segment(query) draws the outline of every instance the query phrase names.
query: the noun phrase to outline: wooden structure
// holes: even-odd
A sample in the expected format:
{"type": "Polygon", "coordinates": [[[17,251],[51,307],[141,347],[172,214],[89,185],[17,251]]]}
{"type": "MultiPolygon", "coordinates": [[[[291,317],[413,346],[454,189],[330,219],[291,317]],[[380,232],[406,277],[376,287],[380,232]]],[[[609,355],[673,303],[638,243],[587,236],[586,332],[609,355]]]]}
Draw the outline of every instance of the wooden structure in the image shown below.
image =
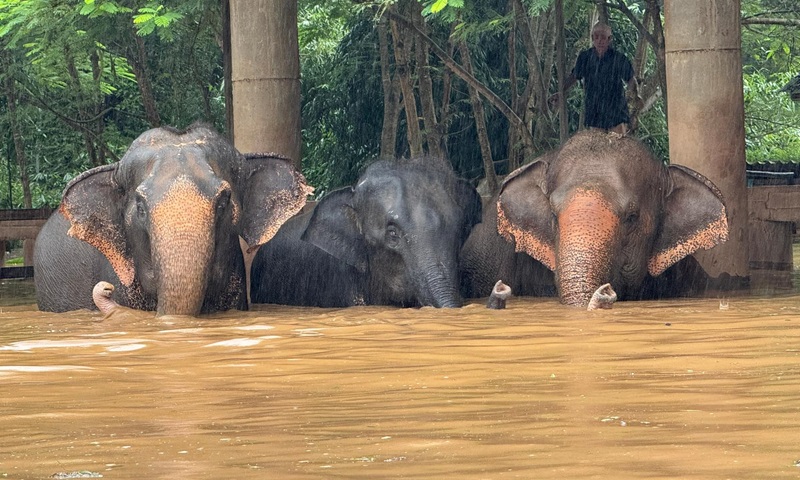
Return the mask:
{"type": "Polygon", "coordinates": [[[740,0],[720,0],[713,2],[690,0],[664,0],[665,49],[670,162],[694,169],[709,178],[721,191],[726,201],[730,233],[727,242],[707,251],[700,251],[695,256],[707,272],[714,277],[726,274],[741,280],[742,286],[749,275],[748,208],[747,202],[743,88],[742,83],[740,7],[740,0]]]}
{"type": "Polygon", "coordinates": [[[52,212],[51,208],[43,208],[39,209],[0,210],[0,278],[24,278],[33,276],[33,253],[36,236],[52,212]],[[23,255],[25,259],[22,267],[5,267],[5,257],[7,242],[11,240],[24,240],[23,255]]]}
{"type": "Polygon", "coordinates": [[[784,186],[756,186],[748,189],[749,221],[749,262],[751,285],[751,290],[758,291],[787,288],[792,288],[793,258],[793,235],[796,225],[800,224],[800,185],[786,185],[784,186]]]}
{"type": "Polygon", "coordinates": [[[293,0],[260,0],[254,1],[230,0],[231,52],[231,68],[233,128],[232,137],[234,145],[242,153],[273,152],[289,157],[299,170],[301,163],[301,139],[300,70],[297,19],[297,2],[293,0]]]}

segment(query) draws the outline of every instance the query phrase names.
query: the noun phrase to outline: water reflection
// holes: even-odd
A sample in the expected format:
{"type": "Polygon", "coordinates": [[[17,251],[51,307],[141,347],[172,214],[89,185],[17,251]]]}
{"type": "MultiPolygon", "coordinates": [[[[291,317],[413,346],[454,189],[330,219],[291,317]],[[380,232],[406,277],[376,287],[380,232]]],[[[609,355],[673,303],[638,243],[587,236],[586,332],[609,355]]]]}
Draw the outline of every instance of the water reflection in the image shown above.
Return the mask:
{"type": "Polygon", "coordinates": [[[4,393],[0,410],[0,474],[12,478],[45,478],[57,472],[90,471],[115,479],[166,478],[319,479],[338,478],[797,478],[800,410],[800,296],[736,297],[721,311],[719,299],[691,299],[662,302],[621,302],[612,310],[585,312],[560,306],[555,299],[511,299],[506,310],[487,310],[480,302],[456,310],[372,308],[324,309],[265,306],[251,312],[231,312],[200,318],[155,318],[145,311],[121,322],[85,311],[56,314],[38,312],[32,304],[0,307],[0,383],[4,393]]]}

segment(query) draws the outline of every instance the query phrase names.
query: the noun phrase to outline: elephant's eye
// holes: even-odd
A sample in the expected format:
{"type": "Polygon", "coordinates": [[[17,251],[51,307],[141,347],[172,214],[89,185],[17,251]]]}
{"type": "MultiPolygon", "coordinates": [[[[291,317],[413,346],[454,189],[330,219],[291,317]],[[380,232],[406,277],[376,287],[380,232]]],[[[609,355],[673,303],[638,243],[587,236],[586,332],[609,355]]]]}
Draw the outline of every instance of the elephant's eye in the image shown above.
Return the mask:
{"type": "Polygon", "coordinates": [[[385,238],[387,246],[391,248],[397,248],[400,244],[401,234],[398,228],[394,224],[389,224],[386,229],[385,238]]]}
{"type": "Polygon", "coordinates": [[[626,225],[631,226],[632,226],[638,223],[639,217],[639,216],[638,212],[630,212],[626,217],[624,221],[626,225]]]}
{"type": "Polygon", "coordinates": [[[143,219],[145,218],[147,213],[146,211],[146,207],[144,201],[141,197],[137,197],[136,202],[136,214],[139,219],[143,219]]]}

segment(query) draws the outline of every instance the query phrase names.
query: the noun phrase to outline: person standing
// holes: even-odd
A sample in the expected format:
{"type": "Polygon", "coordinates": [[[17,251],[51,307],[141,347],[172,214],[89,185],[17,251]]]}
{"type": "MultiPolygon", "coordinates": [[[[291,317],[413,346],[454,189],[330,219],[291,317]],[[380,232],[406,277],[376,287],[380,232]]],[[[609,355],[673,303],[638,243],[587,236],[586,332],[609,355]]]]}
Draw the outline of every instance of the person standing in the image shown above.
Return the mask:
{"type": "MultiPolygon", "coordinates": [[[[592,30],[592,47],[581,52],[572,71],[565,81],[564,90],[565,94],[579,80],[584,81],[585,97],[585,111],[584,126],[591,128],[598,128],[626,135],[630,120],[627,102],[623,86],[627,83],[628,93],[632,98],[638,98],[637,83],[631,63],[626,56],[611,47],[612,33],[610,26],[603,23],[596,23],[592,30]]],[[[551,102],[558,103],[560,94],[556,93],[550,97],[551,102]]]]}

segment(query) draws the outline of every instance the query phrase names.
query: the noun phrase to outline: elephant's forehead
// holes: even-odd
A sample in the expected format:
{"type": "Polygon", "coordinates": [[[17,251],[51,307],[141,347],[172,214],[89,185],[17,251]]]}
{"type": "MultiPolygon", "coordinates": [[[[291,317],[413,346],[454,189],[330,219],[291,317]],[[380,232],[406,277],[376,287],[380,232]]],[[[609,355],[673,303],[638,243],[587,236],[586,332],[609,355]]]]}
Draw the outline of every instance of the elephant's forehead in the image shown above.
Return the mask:
{"type": "Polygon", "coordinates": [[[146,192],[165,192],[179,178],[192,179],[201,193],[207,195],[211,195],[218,190],[221,181],[219,169],[215,161],[207,155],[205,151],[192,145],[172,145],[149,149],[138,156],[127,166],[133,181],[139,185],[139,189],[146,192]]]}
{"type": "Polygon", "coordinates": [[[665,176],[661,169],[653,168],[645,164],[621,168],[608,161],[604,164],[597,162],[576,162],[568,165],[564,168],[552,169],[548,181],[548,189],[551,193],[551,200],[556,204],[567,201],[573,192],[580,190],[590,190],[595,191],[605,196],[607,200],[618,206],[625,206],[632,203],[641,204],[660,200],[663,194],[665,176]]]}
{"type": "Polygon", "coordinates": [[[356,188],[356,202],[360,210],[373,220],[380,222],[389,220],[403,222],[406,226],[417,225],[423,225],[430,228],[437,228],[444,222],[453,215],[448,214],[456,209],[455,203],[447,194],[442,187],[434,188],[425,181],[411,181],[407,178],[390,177],[377,179],[368,179],[359,183],[356,188]]]}

